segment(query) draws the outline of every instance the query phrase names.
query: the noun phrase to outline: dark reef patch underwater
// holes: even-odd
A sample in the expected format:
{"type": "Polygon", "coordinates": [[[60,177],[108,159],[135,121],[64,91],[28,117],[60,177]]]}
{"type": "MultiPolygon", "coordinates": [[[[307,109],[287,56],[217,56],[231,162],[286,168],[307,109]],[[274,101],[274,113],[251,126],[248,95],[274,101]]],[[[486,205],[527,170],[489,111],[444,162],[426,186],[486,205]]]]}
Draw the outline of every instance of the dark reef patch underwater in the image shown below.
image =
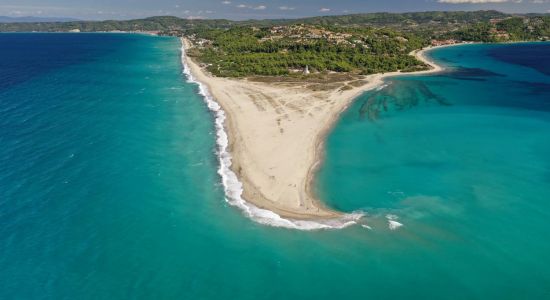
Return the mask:
{"type": "Polygon", "coordinates": [[[441,96],[433,93],[427,85],[421,82],[414,82],[401,82],[398,86],[389,84],[378,90],[370,93],[368,97],[364,100],[361,100],[362,104],[359,110],[359,114],[361,118],[368,117],[369,120],[374,121],[382,116],[380,114],[387,113],[397,110],[397,111],[410,109],[419,105],[427,105],[433,103],[441,105],[452,105],[441,96]]]}

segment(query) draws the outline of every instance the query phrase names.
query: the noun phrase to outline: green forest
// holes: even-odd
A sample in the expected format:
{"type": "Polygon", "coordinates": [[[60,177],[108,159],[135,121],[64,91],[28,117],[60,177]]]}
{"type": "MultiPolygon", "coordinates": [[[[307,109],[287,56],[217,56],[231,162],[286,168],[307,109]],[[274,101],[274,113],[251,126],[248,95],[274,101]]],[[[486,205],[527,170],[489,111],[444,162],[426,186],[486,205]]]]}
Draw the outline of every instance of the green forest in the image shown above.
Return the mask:
{"type": "Polygon", "coordinates": [[[254,30],[250,27],[238,27],[227,30],[208,30],[200,31],[197,36],[212,41],[211,45],[191,53],[209,66],[209,71],[218,76],[238,77],[252,75],[286,75],[291,74],[293,69],[298,72],[308,66],[310,70],[315,71],[353,72],[360,74],[367,74],[400,70],[409,71],[424,69],[424,65],[408,53],[423,46],[423,41],[415,36],[403,35],[390,30],[362,29],[356,29],[349,32],[350,36],[339,43],[334,43],[325,38],[309,39],[300,39],[285,37],[275,40],[260,41],[267,35],[268,28],[254,30]]]}

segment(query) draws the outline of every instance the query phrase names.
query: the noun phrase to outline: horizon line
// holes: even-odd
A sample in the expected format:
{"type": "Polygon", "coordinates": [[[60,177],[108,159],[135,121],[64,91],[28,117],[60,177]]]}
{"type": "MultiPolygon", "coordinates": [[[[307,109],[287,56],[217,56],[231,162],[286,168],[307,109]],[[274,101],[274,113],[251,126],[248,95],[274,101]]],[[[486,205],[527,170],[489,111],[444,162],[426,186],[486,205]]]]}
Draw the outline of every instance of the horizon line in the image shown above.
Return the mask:
{"type": "Polygon", "coordinates": [[[550,12],[505,12],[493,9],[487,10],[427,10],[411,11],[395,12],[385,11],[363,12],[359,12],[339,14],[320,15],[302,16],[282,18],[253,18],[243,19],[221,18],[196,17],[183,17],[172,15],[154,15],[136,18],[120,19],[80,19],[68,16],[37,16],[33,15],[19,16],[14,16],[0,15],[0,17],[12,19],[14,20],[27,18],[48,19],[70,19],[72,20],[60,21],[46,21],[30,22],[33,23],[48,23],[52,22],[57,23],[84,22],[96,22],[119,21],[146,20],[146,19],[167,17],[193,21],[209,20],[213,21],[218,20],[237,22],[256,21],[283,20],[294,20],[323,17],[333,17],[358,15],[375,14],[395,14],[395,15],[411,13],[452,12],[496,12],[508,15],[538,15],[543,16],[550,15],[550,12]]]}

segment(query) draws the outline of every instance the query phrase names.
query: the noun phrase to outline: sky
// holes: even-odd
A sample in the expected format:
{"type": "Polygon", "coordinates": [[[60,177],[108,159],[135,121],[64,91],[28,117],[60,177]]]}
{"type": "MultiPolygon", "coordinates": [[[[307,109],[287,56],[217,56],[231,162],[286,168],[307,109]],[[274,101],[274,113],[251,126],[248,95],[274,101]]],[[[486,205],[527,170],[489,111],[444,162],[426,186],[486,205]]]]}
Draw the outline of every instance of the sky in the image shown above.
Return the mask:
{"type": "Polygon", "coordinates": [[[0,0],[0,15],[13,17],[22,16],[61,17],[70,17],[85,20],[128,19],[162,15],[168,15],[186,18],[205,18],[209,19],[222,18],[237,20],[249,19],[292,18],[309,16],[332,15],[373,12],[395,12],[439,10],[481,10],[492,9],[507,12],[526,13],[524,12],[550,13],[550,0],[298,0],[150,0],[0,0]]]}

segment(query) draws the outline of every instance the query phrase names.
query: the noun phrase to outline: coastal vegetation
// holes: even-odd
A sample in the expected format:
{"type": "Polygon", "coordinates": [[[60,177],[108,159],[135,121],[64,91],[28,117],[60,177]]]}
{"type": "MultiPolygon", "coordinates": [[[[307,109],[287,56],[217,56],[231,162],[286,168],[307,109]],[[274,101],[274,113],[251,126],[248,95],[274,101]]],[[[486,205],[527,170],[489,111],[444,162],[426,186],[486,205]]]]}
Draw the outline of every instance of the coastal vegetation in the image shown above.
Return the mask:
{"type": "Polygon", "coordinates": [[[463,41],[476,42],[491,42],[547,40],[550,35],[550,16],[511,17],[503,13],[490,12],[454,12],[389,14],[385,13],[343,16],[319,17],[294,21],[300,23],[285,25],[259,26],[253,23],[222,29],[207,27],[198,27],[186,31],[197,47],[191,54],[205,64],[210,72],[218,76],[238,77],[256,75],[300,75],[306,68],[315,72],[348,72],[356,74],[367,74],[388,72],[400,70],[405,72],[426,69],[425,65],[408,54],[429,45],[439,45],[459,43],[463,41]]]}
{"type": "Polygon", "coordinates": [[[293,25],[262,28],[252,27],[236,27],[228,30],[210,29],[197,31],[191,36],[198,48],[190,53],[208,66],[209,71],[216,75],[235,77],[255,75],[277,75],[302,74],[306,67],[313,72],[331,71],[336,72],[351,72],[359,74],[367,74],[401,70],[408,71],[424,69],[425,65],[408,54],[415,49],[421,48],[424,42],[419,37],[409,34],[403,34],[387,29],[359,28],[333,28],[328,26],[293,25]]]}
{"type": "Polygon", "coordinates": [[[469,25],[459,29],[441,34],[440,37],[452,38],[463,41],[484,42],[497,42],[520,41],[527,41],[550,40],[550,16],[544,16],[518,17],[508,17],[500,19],[492,19],[488,22],[482,22],[469,25]]]}

